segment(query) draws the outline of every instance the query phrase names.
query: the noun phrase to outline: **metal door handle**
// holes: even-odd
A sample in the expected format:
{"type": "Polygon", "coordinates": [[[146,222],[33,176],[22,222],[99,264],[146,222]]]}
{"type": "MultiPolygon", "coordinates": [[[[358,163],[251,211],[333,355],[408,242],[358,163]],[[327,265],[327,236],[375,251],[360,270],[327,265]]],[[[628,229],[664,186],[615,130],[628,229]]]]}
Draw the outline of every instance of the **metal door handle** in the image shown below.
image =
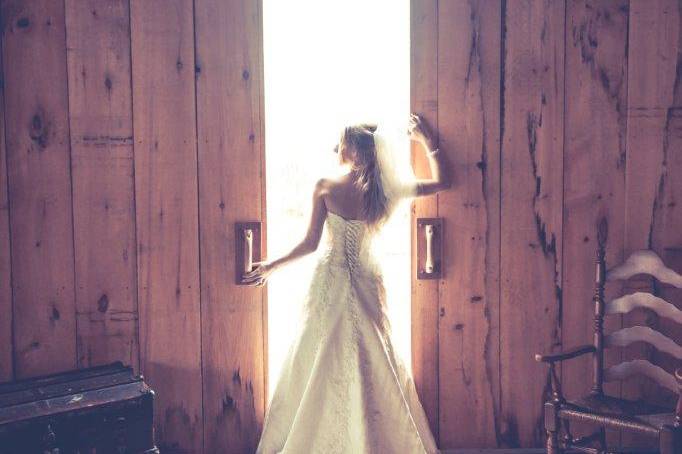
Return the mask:
{"type": "Polygon", "coordinates": [[[253,229],[243,229],[243,235],[245,244],[244,245],[244,273],[252,272],[253,266],[253,229]]]}
{"type": "Polygon", "coordinates": [[[429,274],[433,273],[434,269],[433,250],[433,242],[434,228],[432,224],[425,225],[426,254],[426,258],[425,260],[424,269],[425,273],[429,274]]]}
{"type": "Polygon", "coordinates": [[[237,285],[246,285],[242,278],[244,274],[253,270],[253,264],[261,259],[262,248],[261,247],[261,222],[239,222],[235,223],[235,230],[234,234],[235,244],[235,277],[237,285]]]}
{"type": "Polygon", "coordinates": [[[417,218],[417,279],[440,279],[442,276],[442,269],[443,219],[441,218],[417,218]]]}

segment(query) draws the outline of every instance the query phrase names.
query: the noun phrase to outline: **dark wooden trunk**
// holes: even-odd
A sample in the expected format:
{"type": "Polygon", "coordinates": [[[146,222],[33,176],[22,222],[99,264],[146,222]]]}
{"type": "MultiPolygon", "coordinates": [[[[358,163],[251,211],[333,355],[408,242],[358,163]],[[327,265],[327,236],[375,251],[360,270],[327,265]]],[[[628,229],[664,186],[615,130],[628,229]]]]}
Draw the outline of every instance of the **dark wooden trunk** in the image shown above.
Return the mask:
{"type": "Polygon", "coordinates": [[[154,393],[143,380],[141,375],[136,376],[131,367],[124,366],[121,362],[115,362],[107,365],[70,371],[0,384],[0,454],[17,454],[48,453],[52,454],[131,453],[159,453],[154,443],[153,424],[153,407],[154,393]]]}

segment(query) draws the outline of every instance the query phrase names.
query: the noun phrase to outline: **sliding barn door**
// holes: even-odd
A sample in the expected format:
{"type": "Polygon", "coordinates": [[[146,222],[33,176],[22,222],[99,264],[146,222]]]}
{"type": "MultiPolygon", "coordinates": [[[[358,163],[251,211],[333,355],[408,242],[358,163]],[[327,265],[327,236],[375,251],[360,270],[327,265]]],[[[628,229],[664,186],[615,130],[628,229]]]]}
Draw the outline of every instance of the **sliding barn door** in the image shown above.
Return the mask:
{"type": "MultiPolygon", "coordinates": [[[[499,402],[499,357],[500,177],[500,115],[501,3],[495,2],[411,0],[411,110],[420,114],[439,132],[440,149],[447,154],[454,185],[449,191],[415,200],[412,223],[413,262],[416,258],[417,234],[424,234],[416,228],[417,217],[440,217],[443,221],[443,275],[438,280],[418,280],[413,263],[412,340],[413,372],[419,395],[441,449],[498,446],[500,437],[498,422],[499,402]]],[[[413,152],[415,171],[418,177],[429,177],[429,169],[423,150],[415,145],[413,152]]]]}
{"type": "Polygon", "coordinates": [[[197,136],[198,140],[199,216],[201,270],[202,362],[204,406],[204,452],[254,452],[260,435],[265,404],[266,355],[265,350],[266,329],[265,294],[262,288],[235,285],[235,222],[264,221],[265,211],[264,205],[262,27],[261,0],[195,0],[197,136]]]}
{"type": "Polygon", "coordinates": [[[137,230],[138,243],[141,369],[157,394],[155,420],[159,445],[163,452],[253,453],[261,430],[265,404],[265,303],[263,290],[235,285],[234,223],[240,221],[263,221],[263,167],[261,0],[131,0],[131,7],[137,230]]]}
{"type": "MultiPolygon", "coordinates": [[[[436,440],[438,440],[438,412],[439,404],[438,381],[438,331],[439,295],[438,280],[417,280],[417,236],[416,219],[422,217],[438,217],[437,195],[416,200],[413,205],[411,222],[412,242],[412,307],[411,316],[412,334],[412,369],[418,393],[436,440]]],[[[411,24],[410,48],[411,85],[410,110],[419,114],[436,130],[438,126],[437,75],[437,0],[411,0],[410,20],[411,24]]],[[[429,176],[429,168],[423,151],[413,144],[412,155],[412,163],[417,177],[424,178],[429,176]]]]}

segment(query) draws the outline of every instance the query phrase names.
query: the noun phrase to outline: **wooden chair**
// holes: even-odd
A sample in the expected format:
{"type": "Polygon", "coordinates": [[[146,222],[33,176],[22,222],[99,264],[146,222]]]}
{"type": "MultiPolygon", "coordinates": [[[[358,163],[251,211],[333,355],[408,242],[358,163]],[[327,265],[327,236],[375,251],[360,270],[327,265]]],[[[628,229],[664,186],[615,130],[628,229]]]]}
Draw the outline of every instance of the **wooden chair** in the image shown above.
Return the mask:
{"type": "Polygon", "coordinates": [[[640,326],[626,327],[605,336],[603,329],[604,315],[625,314],[641,306],[682,325],[682,312],[670,303],[650,293],[638,292],[605,302],[604,297],[605,280],[625,280],[637,274],[649,274],[661,282],[682,288],[682,276],[665,266],[661,260],[652,250],[636,251],[621,265],[606,272],[605,253],[604,249],[605,235],[600,235],[596,267],[596,286],[594,298],[594,343],[571,349],[562,352],[535,356],[537,361],[548,363],[550,370],[552,396],[544,405],[544,423],[547,434],[546,450],[548,454],[559,454],[567,450],[598,454],[607,453],[605,431],[606,427],[636,432],[644,436],[657,437],[661,454],[682,454],[682,429],[681,424],[682,402],[682,368],[676,370],[675,376],[646,360],[640,359],[629,361],[604,369],[604,349],[610,347],[622,347],[638,341],[645,342],[682,361],[682,348],[671,339],[648,327],[640,326]],[[640,402],[611,397],[604,394],[602,386],[605,381],[623,380],[635,374],[643,374],[678,395],[675,411],[640,402]],[[593,388],[588,395],[576,400],[566,400],[562,394],[561,386],[554,364],[586,354],[591,354],[593,358],[593,388]],[[575,438],[571,435],[569,424],[571,420],[591,423],[598,426],[597,431],[589,436],[575,438]]]}

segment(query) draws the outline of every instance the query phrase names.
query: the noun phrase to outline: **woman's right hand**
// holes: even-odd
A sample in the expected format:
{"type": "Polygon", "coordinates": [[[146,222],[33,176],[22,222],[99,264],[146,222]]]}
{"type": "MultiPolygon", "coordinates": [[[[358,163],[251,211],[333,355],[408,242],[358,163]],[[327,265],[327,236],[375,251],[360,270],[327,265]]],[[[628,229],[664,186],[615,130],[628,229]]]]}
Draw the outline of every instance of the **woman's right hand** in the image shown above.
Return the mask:
{"type": "Polygon", "coordinates": [[[275,267],[270,263],[266,261],[260,262],[254,262],[253,265],[258,265],[251,271],[243,274],[243,279],[245,284],[252,286],[264,286],[268,278],[272,273],[275,267]]]}
{"type": "Polygon", "coordinates": [[[421,117],[414,113],[411,113],[409,122],[408,133],[411,139],[420,142],[430,150],[434,149],[433,138],[430,129],[426,123],[421,117]]]}

